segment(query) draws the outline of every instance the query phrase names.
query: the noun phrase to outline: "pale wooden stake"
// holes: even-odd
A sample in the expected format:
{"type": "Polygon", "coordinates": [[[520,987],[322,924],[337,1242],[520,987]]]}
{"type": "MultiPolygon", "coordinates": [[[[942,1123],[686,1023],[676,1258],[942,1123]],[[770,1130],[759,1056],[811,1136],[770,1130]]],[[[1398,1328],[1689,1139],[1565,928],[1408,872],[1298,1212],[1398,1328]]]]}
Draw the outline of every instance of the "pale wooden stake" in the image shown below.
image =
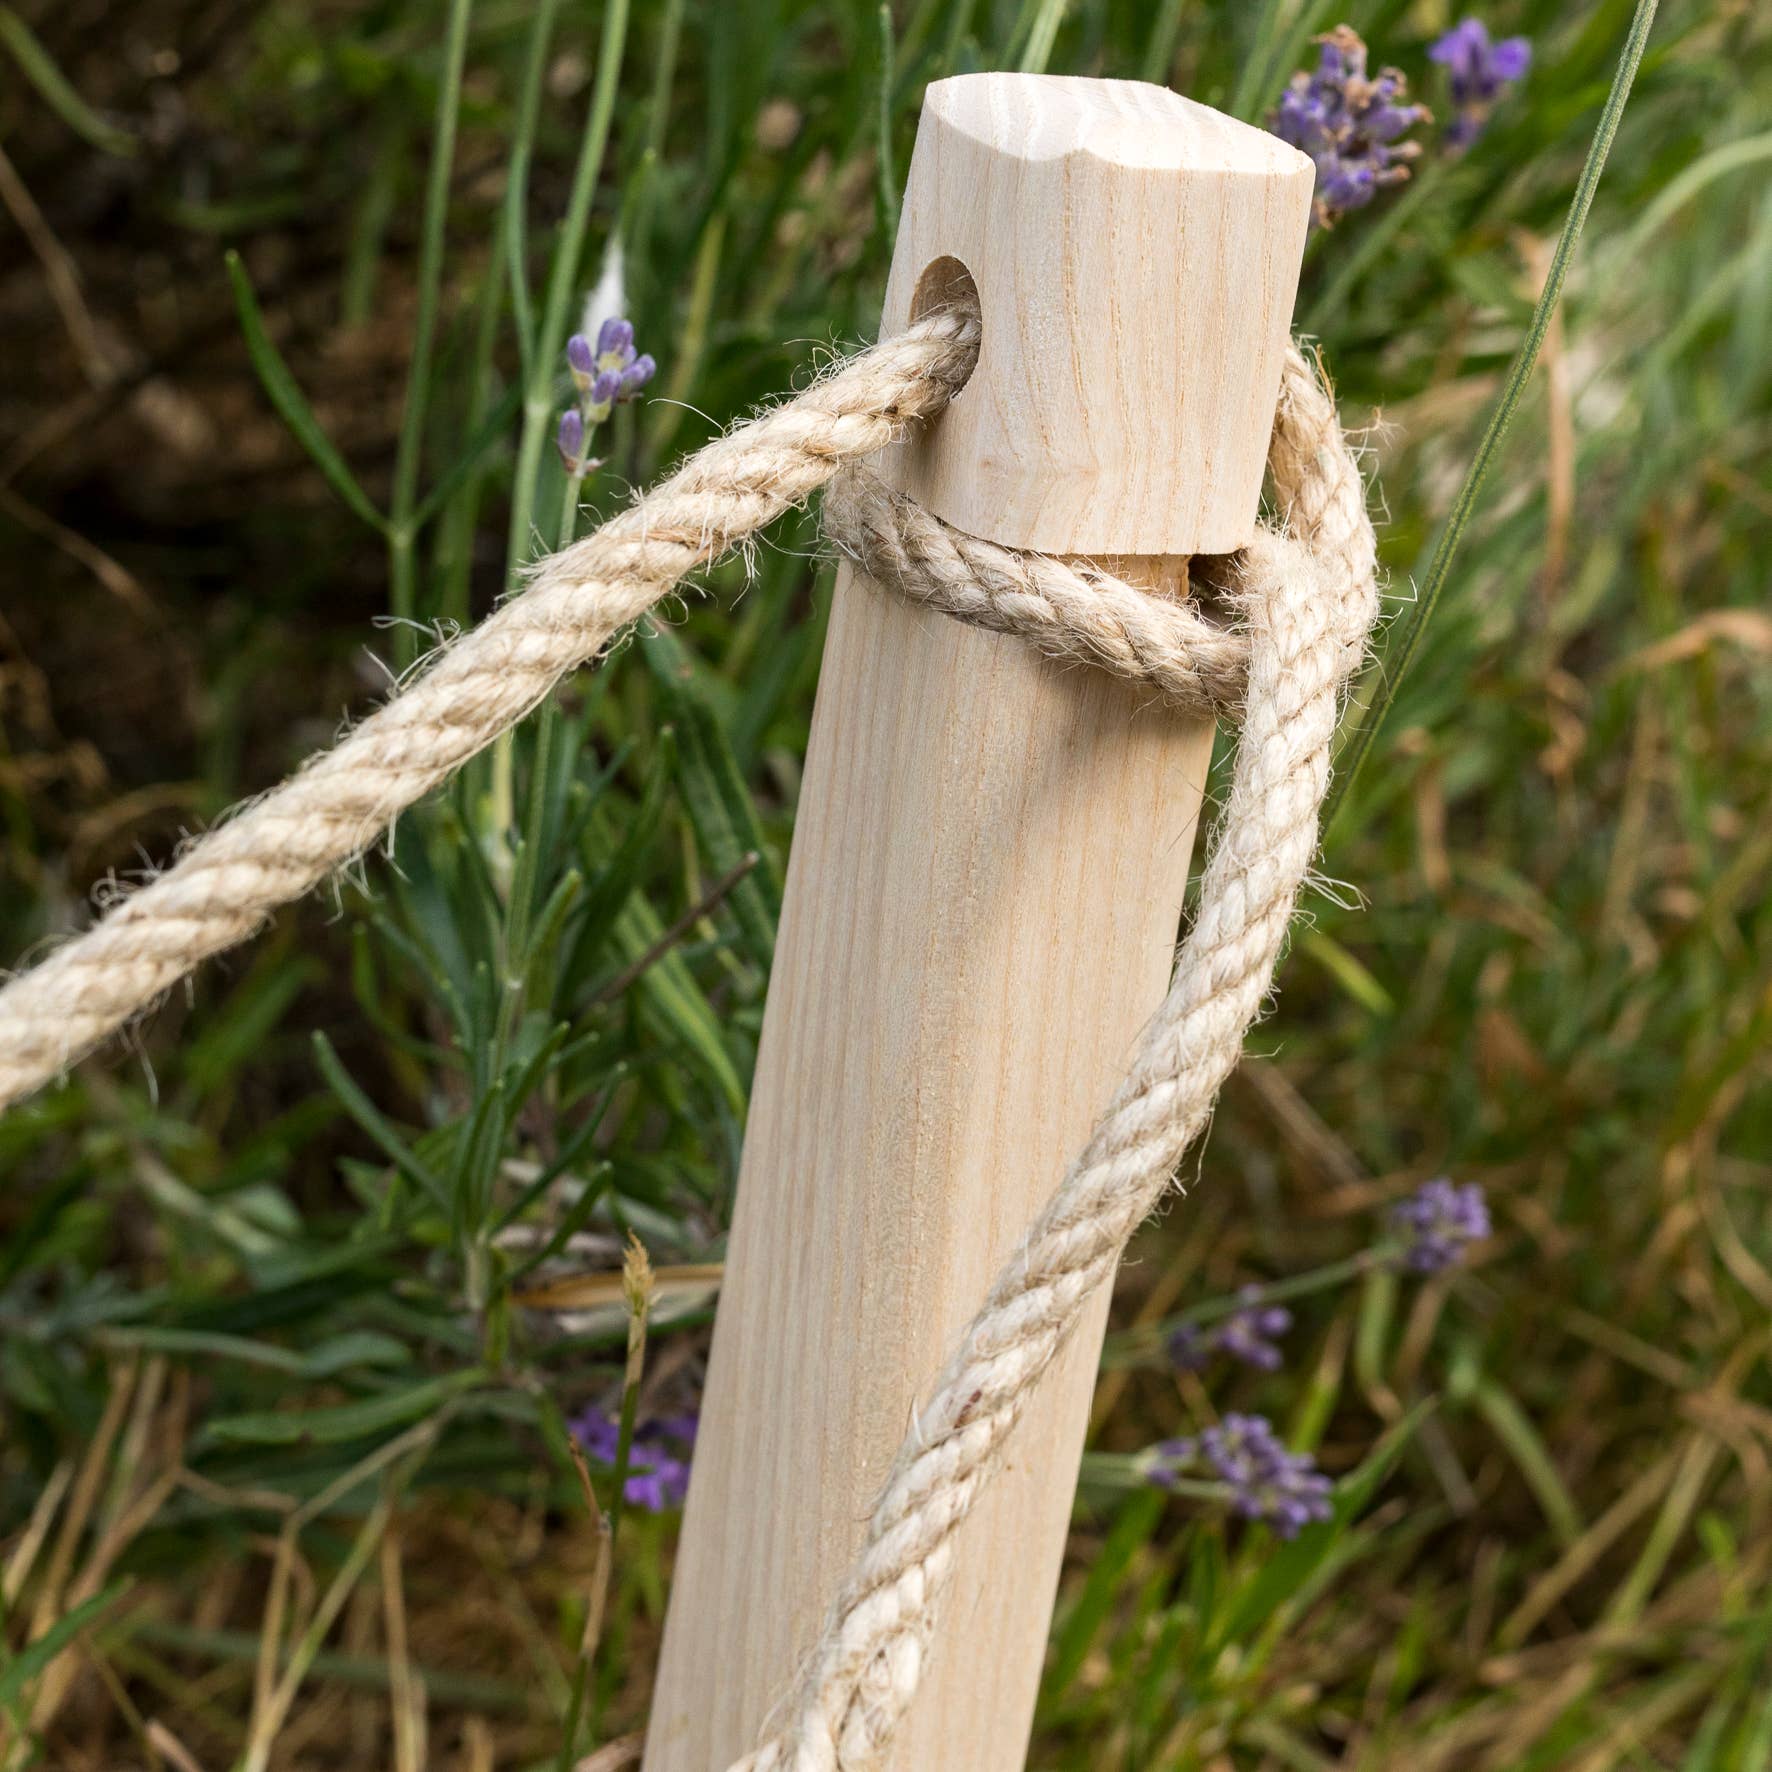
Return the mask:
{"type": "MultiPolygon", "coordinates": [[[[646,1772],[717,1772],[766,1734],[792,1686],[916,1404],[999,1265],[1083,1141],[1167,984],[1212,736],[1096,671],[1052,667],[1024,644],[916,610],[847,569],[841,574],[820,681],[689,1500],[645,1758],[646,1772]]],[[[1310,162],[1274,139],[1156,86],[988,73],[928,88],[883,318],[888,334],[970,274],[983,310],[983,349],[974,379],[927,437],[890,452],[889,477],[959,527],[1008,544],[1103,557],[1159,590],[1186,587],[1186,555],[1234,549],[1251,534],[1313,186],[1310,162]]],[[[964,1529],[934,1662],[890,1763],[899,1772],[1010,1772],[1022,1766],[1108,1300],[1104,1296],[1021,1425],[1008,1467],[964,1529]]]]}

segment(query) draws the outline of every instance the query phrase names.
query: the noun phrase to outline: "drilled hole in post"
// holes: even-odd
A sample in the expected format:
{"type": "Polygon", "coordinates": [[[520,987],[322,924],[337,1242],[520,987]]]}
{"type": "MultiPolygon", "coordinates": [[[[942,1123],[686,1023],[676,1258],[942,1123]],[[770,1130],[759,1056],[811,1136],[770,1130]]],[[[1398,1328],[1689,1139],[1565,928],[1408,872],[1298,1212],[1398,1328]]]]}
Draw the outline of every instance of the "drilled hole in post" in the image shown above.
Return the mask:
{"type": "Polygon", "coordinates": [[[919,276],[911,302],[909,319],[913,322],[940,308],[951,307],[978,312],[980,307],[977,285],[972,273],[960,259],[950,256],[941,256],[932,260],[919,276]]]}
{"type": "Polygon", "coordinates": [[[981,309],[977,284],[971,272],[961,260],[952,256],[942,256],[934,259],[926,266],[917,281],[910,306],[909,319],[914,322],[943,309],[953,309],[979,316],[981,309]]]}

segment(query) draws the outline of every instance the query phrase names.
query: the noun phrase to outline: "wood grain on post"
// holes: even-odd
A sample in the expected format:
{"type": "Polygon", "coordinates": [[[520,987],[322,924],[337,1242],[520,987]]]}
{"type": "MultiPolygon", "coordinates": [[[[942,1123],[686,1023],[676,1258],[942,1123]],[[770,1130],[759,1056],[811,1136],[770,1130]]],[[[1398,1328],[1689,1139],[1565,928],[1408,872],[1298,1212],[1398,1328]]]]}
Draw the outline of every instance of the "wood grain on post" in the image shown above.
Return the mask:
{"type": "MultiPolygon", "coordinates": [[[[1099,672],[1051,665],[1018,639],[980,632],[906,604],[847,567],[841,574],[823,663],[686,1517],[646,1751],[646,1772],[717,1772],[764,1737],[786,1701],[916,1406],[997,1269],[1082,1143],[1167,985],[1212,735],[1099,672]]],[[[1164,595],[1185,591],[1187,555],[1237,548],[1252,532],[1313,185],[1310,162],[1273,138],[1153,86],[989,73],[935,83],[927,93],[883,318],[888,335],[954,288],[976,286],[984,334],[976,375],[940,422],[882,459],[886,476],[957,527],[1008,544],[1100,558],[1164,595]]],[[[1004,1469],[964,1527],[932,1665],[890,1762],[897,1772],[1015,1772],[1023,1763],[1108,1300],[1104,1295],[1023,1419],[1004,1469]]]]}

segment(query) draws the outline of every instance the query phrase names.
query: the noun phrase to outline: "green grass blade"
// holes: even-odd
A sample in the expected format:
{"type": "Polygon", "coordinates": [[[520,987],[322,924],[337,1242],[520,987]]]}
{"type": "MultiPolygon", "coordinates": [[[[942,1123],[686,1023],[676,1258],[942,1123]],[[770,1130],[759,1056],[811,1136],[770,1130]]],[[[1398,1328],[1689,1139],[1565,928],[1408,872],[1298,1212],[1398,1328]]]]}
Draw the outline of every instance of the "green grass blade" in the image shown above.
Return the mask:
{"type": "Polygon", "coordinates": [[[559,0],[538,0],[532,23],[506,173],[504,245],[524,383],[529,377],[535,344],[533,302],[529,286],[526,223],[527,198],[543,81],[559,0]]]}
{"type": "Polygon", "coordinates": [[[389,527],[390,609],[396,623],[392,644],[396,664],[403,667],[416,657],[419,637],[411,624],[417,613],[415,511],[417,506],[425,421],[430,399],[437,318],[440,309],[445,235],[472,0],[450,0],[444,53],[424,199],[413,343],[393,472],[389,527]]]}
{"type": "Polygon", "coordinates": [[[521,405],[523,392],[520,384],[512,383],[487,415],[453,464],[436,482],[414,511],[410,521],[415,534],[421,531],[449,502],[483,464],[486,458],[506,434],[521,405]]]}
{"type": "Polygon", "coordinates": [[[27,79],[61,120],[92,147],[120,157],[132,157],[140,150],[135,136],[105,120],[83,99],[36,36],[12,8],[0,4],[0,38],[27,79]]]}
{"type": "MultiPolygon", "coordinates": [[[[658,952],[633,986],[644,1003],[688,1052],[698,1058],[704,1074],[713,1082],[737,1121],[743,1121],[747,1102],[746,1091],[724,1042],[721,1022],[680,952],[658,952]]],[[[636,891],[616,923],[616,937],[628,961],[637,962],[655,951],[665,926],[643,894],[636,891]]]]}
{"type": "Polygon", "coordinates": [[[1247,54],[1243,59],[1229,108],[1232,116],[1248,121],[1254,107],[1259,103],[1283,28],[1282,19],[1284,0],[1262,0],[1247,54]]]}
{"type": "Polygon", "coordinates": [[[202,1440],[213,1445],[262,1445],[307,1446],[362,1439],[427,1418],[458,1396],[485,1383],[487,1375],[477,1367],[345,1404],[298,1411],[272,1409],[217,1418],[203,1431],[202,1440]]]}
{"type": "Polygon", "coordinates": [[[1639,66],[1656,13],[1658,0],[1638,0],[1627,37],[1531,322],[1419,586],[1416,601],[1399,620],[1382,659],[1382,679],[1364,717],[1345,740],[1322,818],[1322,830],[1328,834],[1382,727],[1400,685],[1413,662],[1444,589],[1454,557],[1535,366],[1639,66]]]}
{"type": "Polygon", "coordinates": [[[132,1579],[124,1578],[113,1583],[99,1594],[60,1617],[39,1637],[0,1667],[0,1711],[14,1705],[31,1681],[38,1677],[74,1639],[114,1605],[133,1585],[132,1579]]]}
{"type": "Polygon", "coordinates": [[[1507,1391],[1488,1379],[1480,1380],[1473,1397],[1474,1404],[1514,1462],[1540,1506],[1560,1545],[1565,1549],[1574,1544],[1586,1529],[1581,1513],[1545,1443],[1518,1402],[1507,1391]]]}
{"type": "Polygon", "coordinates": [[[311,1379],[327,1378],[352,1369],[367,1366],[396,1366],[406,1359],[406,1348],[392,1337],[375,1331],[352,1331],[320,1341],[305,1350],[238,1335],[149,1325],[115,1330],[102,1337],[107,1345],[243,1365],[311,1379]]]}
{"type": "Polygon", "coordinates": [[[1183,0],[1159,0],[1140,65],[1139,78],[1150,83],[1166,84],[1174,60],[1176,44],[1182,20],[1183,0]]]}
{"type": "Polygon", "coordinates": [[[239,252],[229,249],[224,260],[233,287],[236,309],[251,361],[264,390],[293,436],[302,445],[331,487],[355,514],[380,533],[387,534],[388,522],[370,500],[333,443],[324,432],[288,366],[267,333],[260,308],[239,252]]]}
{"type": "Polygon", "coordinates": [[[1018,61],[1018,68],[1021,73],[1040,74],[1045,72],[1052,54],[1059,29],[1067,10],[1068,0],[1032,0],[1025,43],[1018,61]]]}
{"type": "Polygon", "coordinates": [[[326,1035],[317,1029],[313,1036],[313,1051],[323,1076],[352,1117],[391,1160],[404,1173],[441,1205],[447,1206],[452,1196],[443,1183],[421,1160],[349,1074],[326,1035]]]}
{"type": "Polygon", "coordinates": [[[780,885],[756,809],[721,725],[697,676],[693,659],[668,630],[660,630],[643,650],[664,693],[668,717],[677,733],[678,784],[700,849],[709,867],[720,877],[739,867],[750,853],[762,857],[762,863],[743,876],[732,888],[731,904],[754,960],[766,971],[771,961],[780,913],[780,885]]]}

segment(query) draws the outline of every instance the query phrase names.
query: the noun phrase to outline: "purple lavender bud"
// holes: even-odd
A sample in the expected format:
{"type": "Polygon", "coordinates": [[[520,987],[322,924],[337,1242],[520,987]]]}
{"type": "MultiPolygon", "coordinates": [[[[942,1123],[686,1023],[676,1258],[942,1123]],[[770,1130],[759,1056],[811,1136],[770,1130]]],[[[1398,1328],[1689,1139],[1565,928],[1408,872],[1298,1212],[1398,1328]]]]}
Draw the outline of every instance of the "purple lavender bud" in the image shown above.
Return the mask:
{"type": "Polygon", "coordinates": [[[581,391],[588,385],[595,372],[595,360],[590,340],[582,332],[569,338],[566,348],[566,358],[575,383],[581,391]]]}
{"type": "Polygon", "coordinates": [[[1292,1314],[1284,1307],[1259,1303],[1262,1295],[1260,1286],[1248,1286],[1242,1290],[1243,1307],[1228,1318],[1217,1334],[1218,1349],[1234,1359],[1263,1371],[1275,1371],[1281,1366],[1283,1355],[1275,1340],[1292,1328],[1292,1314]]]}
{"type": "Polygon", "coordinates": [[[1429,58],[1445,67],[1455,114],[1445,133],[1446,146],[1454,152],[1462,151],[1481,135],[1495,106],[1509,85],[1523,77],[1531,65],[1531,44],[1524,36],[1493,42],[1485,25],[1476,17],[1467,17],[1436,41],[1429,50],[1429,58]]]}
{"type": "MultiPolygon", "coordinates": [[[[690,1460],[665,1448],[673,1442],[687,1454],[693,1443],[697,1420],[693,1413],[645,1422],[636,1428],[629,1449],[628,1474],[622,1490],[627,1503],[653,1513],[681,1505],[687,1494],[690,1460]]],[[[592,1462],[613,1469],[618,1462],[620,1435],[619,1418],[593,1406],[572,1421],[570,1429],[592,1462]]]]}
{"type": "Polygon", "coordinates": [[[1173,1488],[1179,1473],[1197,1459],[1197,1442],[1191,1438],[1177,1438],[1158,1443],[1149,1449],[1151,1461],[1147,1478],[1156,1487],[1173,1488]]]}
{"type": "Polygon", "coordinates": [[[656,370],[655,359],[649,354],[641,354],[620,373],[621,399],[631,398],[651,380],[656,370]]]}
{"type": "Polygon", "coordinates": [[[1288,1452],[1266,1417],[1228,1413],[1221,1422],[1200,1434],[1200,1453],[1230,1492],[1230,1507],[1238,1517],[1268,1523],[1280,1537],[1291,1538],[1309,1522],[1329,1518],[1331,1485],[1309,1455],[1288,1452]]]}
{"type": "Polygon", "coordinates": [[[1206,1429],[1200,1437],[1200,1451],[1221,1480],[1235,1487],[1250,1483],[1284,1451],[1269,1421],[1263,1416],[1233,1412],[1225,1415],[1220,1422],[1206,1429]]]}
{"type": "Polygon", "coordinates": [[[621,385],[619,371],[604,369],[598,372],[584,398],[583,408],[586,420],[591,424],[598,424],[607,419],[620,393],[621,385]]]}
{"type": "Polygon", "coordinates": [[[1196,1325],[1184,1323],[1177,1326],[1167,1338],[1166,1347],[1170,1360],[1179,1371],[1201,1372],[1209,1364],[1213,1350],[1213,1343],[1196,1325]]]}
{"type": "Polygon", "coordinates": [[[674,1442],[687,1449],[693,1449],[699,1429],[699,1413],[691,1410],[676,1415],[657,1418],[648,1423],[649,1437],[668,1442],[674,1442]]]}
{"type": "Polygon", "coordinates": [[[632,1452],[630,1456],[630,1473],[623,1489],[624,1498],[632,1505],[651,1512],[661,1512],[681,1504],[686,1497],[688,1482],[688,1466],[684,1462],[664,1454],[632,1452]]]}
{"type": "Polygon", "coordinates": [[[1391,1223],[1405,1240],[1397,1261],[1402,1268],[1423,1275],[1437,1273],[1462,1262],[1470,1245],[1489,1237],[1493,1226],[1481,1186],[1472,1183],[1460,1186],[1443,1176],[1425,1182],[1413,1196],[1392,1208],[1391,1223]]]}
{"type": "Polygon", "coordinates": [[[592,1461],[613,1466],[617,1457],[619,1442],[619,1423],[615,1418],[598,1408],[590,1407],[570,1422],[570,1431],[592,1461]]]}
{"type": "Polygon", "coordinates": [[[629,1504],[649,1512],[663,1512],[670,1505],[663,1477],[649,1468],[631,1473],[624,1485],[624,1497],[629,1504]]]}
{"type": "Polygon", "coordinates": [[[560,454],[569,471],[577,472],[583,464],[586,437],[585,419],[577,407],[566,410],[561,416],[556,439],[560,454]]]}
{"type": "Polygon", "coordinates": [[[599,367],[619,369],[632,359],[634,347],[634,330],[632,324],[624,318],[612,317],[602,321],[596,341],[596,355],[599,367]]]}
{"type": "Polygon", "coordinates": [[[1409,177],[1408,162],[1420,153],[1420,144],[1402,139],[1406,131],[1430,116],[1423,106],[1407,103],[1407,80],[1395,69],[1383,69],[1374,79],[1367,76],[1367,47],[1351,28],[1343,24],[1318,40],[1319,52],[1316,71],[1295,73],[1269,120],[1270,130],[1311,157],[1318,169],[1313,214],[1316,225],[1327,228],[1342,214],[1369,203],[1380,189],[1409,177]]]}
{"type": "Polygon", "coordinates": [[[1504,85],[1522,79],[1531,66],[1532,50],[1530,40],[1523,36],[1518,36],[1495,43],[1490,54],[1489,70],[1491,78],[1504,85]]]}

